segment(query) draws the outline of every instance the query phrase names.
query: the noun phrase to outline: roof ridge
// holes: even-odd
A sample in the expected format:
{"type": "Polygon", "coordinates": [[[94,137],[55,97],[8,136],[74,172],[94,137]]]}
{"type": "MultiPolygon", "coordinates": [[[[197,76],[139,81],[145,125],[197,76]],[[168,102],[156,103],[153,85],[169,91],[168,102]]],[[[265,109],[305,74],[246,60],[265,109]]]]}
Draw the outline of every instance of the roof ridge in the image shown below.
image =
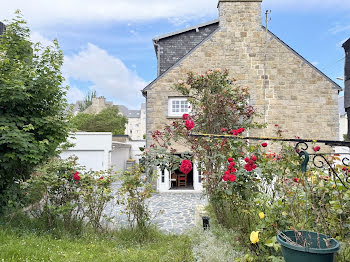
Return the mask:
{"type": "Polygon", "coordinates": [[[219,22],[219,19],[215,19],[215,20],[210,21],[196,25],[180,30],[165,34],[158,36],[152,39],[154,42],[159,40],[162,39],[176,35],[189,31],[199,28],[204,27],[209,25],[214,24],[219,22]]]}

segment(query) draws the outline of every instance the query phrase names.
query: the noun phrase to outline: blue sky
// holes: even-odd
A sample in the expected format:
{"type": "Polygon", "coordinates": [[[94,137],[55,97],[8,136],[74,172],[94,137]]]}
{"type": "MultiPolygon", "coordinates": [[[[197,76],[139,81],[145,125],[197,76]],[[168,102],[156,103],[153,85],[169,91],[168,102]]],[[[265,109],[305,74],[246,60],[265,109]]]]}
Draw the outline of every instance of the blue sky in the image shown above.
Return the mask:
{"type": "MultiPolygon", "coordinates": [[[[32,31],[32,40],[41,42],[45,45],[49,44],[49,40],[57,38],[65,55],[65,62],[63,71],[70,89],[68,93],[68,101],[73,102],[83,98],[89,90],[96,90],[99,96],[103,96],[117,104],[122,104],[134,109],[140,108],[140,103],[145,101],[141,94],[140,90],[156,77],[156,58],[152,42],[153,37],[218,18],[217,17],[217,0],[60,0],[13,0],[9,1],[1,0],[0,20],[10,19],[17,8],[21,10],[32,31]]],[[[269,29],[290,46],[343,87],[343,83],[335,78],[343,76],[344,54],[341,43],[350,37],[350,0],[264,0],[262,6],[262,12],[267,9],[272,10],[269,29]]]]}

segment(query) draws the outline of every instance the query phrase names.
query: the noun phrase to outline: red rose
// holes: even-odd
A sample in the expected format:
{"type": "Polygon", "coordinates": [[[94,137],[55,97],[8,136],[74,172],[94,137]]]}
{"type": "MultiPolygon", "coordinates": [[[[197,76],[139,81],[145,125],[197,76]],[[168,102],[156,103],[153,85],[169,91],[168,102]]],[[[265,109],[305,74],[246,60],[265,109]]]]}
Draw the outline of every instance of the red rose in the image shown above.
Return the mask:
{"type": "Polygon", "coordinates": [[[183,121],[184,120],[188,119],[189,115],[190,114],[183,114],[182,119],[183,117],[183,121]]]}
{"type": "Polygon", "coordinates": [[[232,174],[232,175],[229,176],[229,180],[232,182],[234,182],[236,180],[236,176],[232,174]]]}
{"type": "Polygon", "coordinates": [[[194,128],[194,123],[191,119],[187,119],[185,123],[185,125],[187,129],[188,130],[192,130],[190,129],[194,128]]]}
{"type": "Polygon", "coordinates": [[[79,181],[80,179],[79,172],[77,172],[73,175],[73,179],[76,181],[79,181]]]}
{"type": "Polygon", "coordinates": [[[232,161],[233,163],[233,158],[228,158],[227,161],[231,163],[232,161]]]}
{"type": "Polygon", "coordinates": [[[251,165],[247,164],[245,166],[246,171],[250,172],[251,171],[253,170],[251,165]]]}
{"type": "Polygon", "coordinates": [[[221,178],[225,181],[228,181],[229,179],[229,175],[225,175],[221,178]]]}
{"type": "Polygon", "coordinates": [[[185,174],[187,174],[192,170],[192,166],[191,161],[187,160],[183,160],[180,167],[180,171],[185,174]]]}
{"type": "Polygon", "coordinates": [[[244,160],[246,160],[244,161],[248,163],[250,160],[247,156],[244,160]]]}
{"type": "Polygon", "coordinates": [[[237,131],[239,134],[245,131],[245,129],[243,128],[239,128],[237,131]]]}
{"type": "Polygon", "coordinates": [[[231,169],[235,166],[235,162],[232,162],[230,163],[228,168],[231,169]]]}
{"type": "Polygon", "coordinates": [[[253,155],[251,158],[251,160],[255,162],[257,159],[257,157],[253,155]]]}
{"type": "Polygon", "coordinates": [[[296,177],[295,178],[294,176],[293,181],[297,183],[299,182],[299,179],[296,177]]]}
{"type": "Polygon", "coordinates": [[[347,171],[348,170],[347,167],[343,167],[342,169],[343,171],[347,171]]]}
{"type": "Polygon", "coordinates": [[[237,170],[234,168],[232,168],[231,171],[231,173],[235,173],[237,170]]]}
{"type": "Polygon", "coordinates": [[[230,173],[230,170],[227,170],[223,173],[226,175],[230,175],[231,171],[230,173]]]}
{"type": "Polygon", "coordinates": [[[103,175],[102,177],[98,178],[102,180],[103,179],[104,179],[103,175]]]}
{"type": "Polygon", "coordinates": [[[267,147],[267,143],[262,143],[261,146],[263,147],[267,147]]]}
{"type": "Polygon", "coordinates": [[[318,152],[320,149],[320,147],[318,146],[314,147],[311,148],[316,152],[318,152]]]}
{"type": "Polygon", "coordinates": [[[253,166],[254,162],[253,160],[249,160],[248,162],[251,166],[252,164],[253,166]]]}
{"type": "Polygon", "coordinates": [[[226,132],[228,130],[226,128],[222,128],[221,130],[222,132],[226,132]]]}
{"type": "Polygon", "coordinates": [[[257,167],[257,165],[253,164],[252,167],[252,169],[256,169],[257,167]]]}

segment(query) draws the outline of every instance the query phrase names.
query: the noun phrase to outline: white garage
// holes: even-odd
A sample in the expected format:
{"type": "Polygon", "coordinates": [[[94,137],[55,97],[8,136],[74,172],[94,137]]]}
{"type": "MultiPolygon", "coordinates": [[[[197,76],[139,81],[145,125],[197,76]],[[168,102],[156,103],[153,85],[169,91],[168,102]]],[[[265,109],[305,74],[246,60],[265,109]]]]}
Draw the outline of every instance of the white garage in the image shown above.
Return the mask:
{"type": "Polygon", "coordinates": [[[85,166],[87,170],[91,169],[95,171],[101,170],[105,170],[111,167],[112,136],[112,133],[106,132],[78,132],[70,135],[68,142],[73,143],[74,146],[63,152],[59,155],[64,159],[65,159],[71,156],[78,156],[78,164],[85,166]]]}

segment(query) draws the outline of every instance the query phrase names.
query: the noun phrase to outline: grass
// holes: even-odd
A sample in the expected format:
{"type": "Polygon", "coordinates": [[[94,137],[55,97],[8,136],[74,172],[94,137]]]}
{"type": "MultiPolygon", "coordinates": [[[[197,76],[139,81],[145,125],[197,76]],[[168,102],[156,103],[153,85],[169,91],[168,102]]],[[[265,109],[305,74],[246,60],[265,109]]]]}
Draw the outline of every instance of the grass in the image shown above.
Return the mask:
{"type": "Polygon", "coordinates": [[[100,233],[84,232],[78,236],[74,234],[69,237],[69,233],[63,234],[59,237],[55,237],[51,232],[44,232],[29,226],[26,230],[21,227],[8,226],[0,226],[0,262],[15,261],[59,261],[123,261],[150,261],[154,262],[159,261],[169,262],[174,261],[193,261],[191,243],[190,239],[186,236],[170,235],[164,234],[153,228],[147,230],[146,238],[144,232],[139,232],[128,229],[122,229],[118,231],[100,233]],[[144,240],[140,242],[140,235],[144,240]]]}

